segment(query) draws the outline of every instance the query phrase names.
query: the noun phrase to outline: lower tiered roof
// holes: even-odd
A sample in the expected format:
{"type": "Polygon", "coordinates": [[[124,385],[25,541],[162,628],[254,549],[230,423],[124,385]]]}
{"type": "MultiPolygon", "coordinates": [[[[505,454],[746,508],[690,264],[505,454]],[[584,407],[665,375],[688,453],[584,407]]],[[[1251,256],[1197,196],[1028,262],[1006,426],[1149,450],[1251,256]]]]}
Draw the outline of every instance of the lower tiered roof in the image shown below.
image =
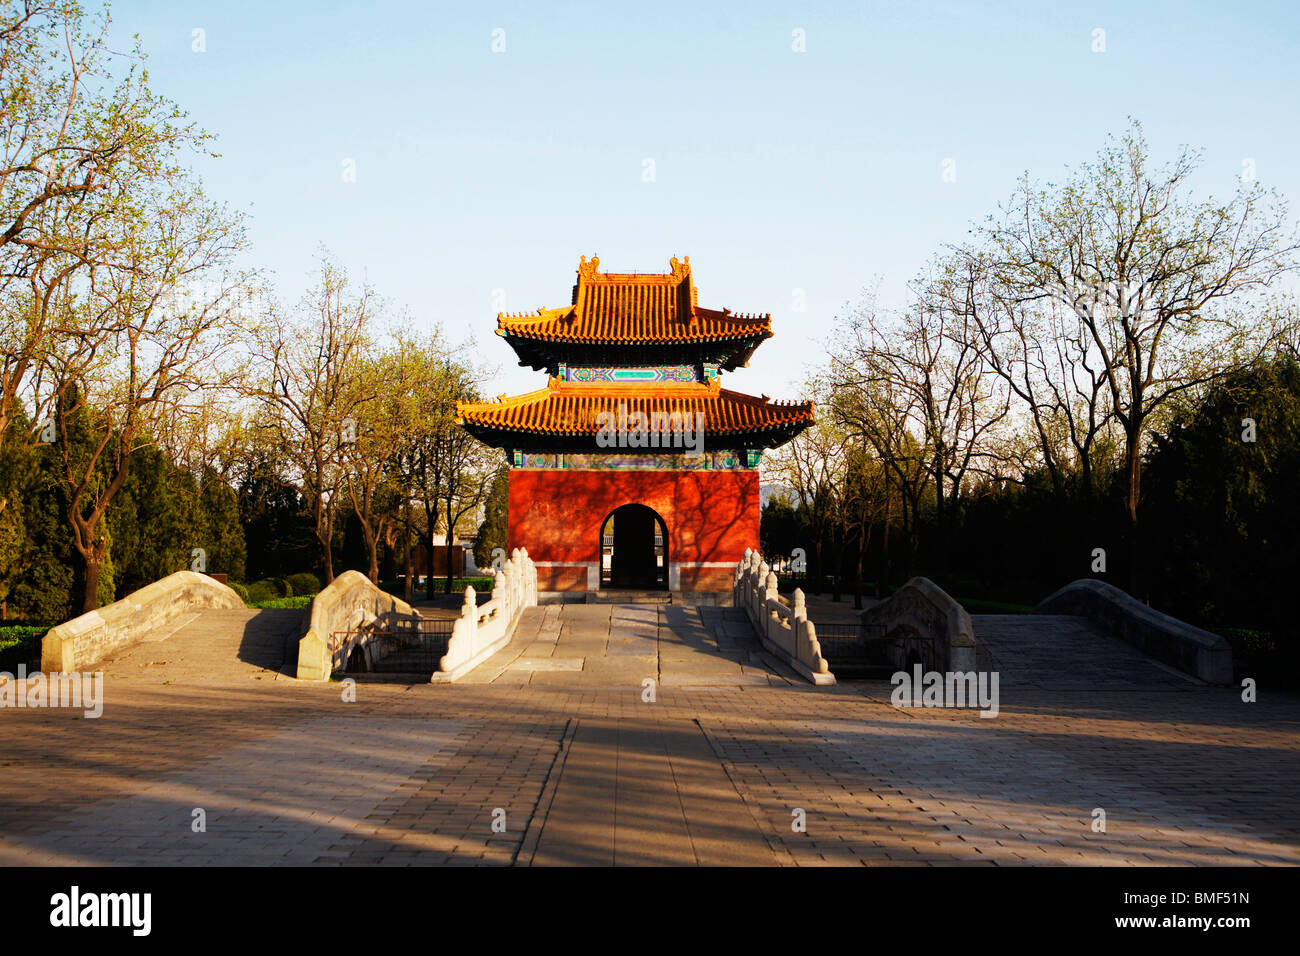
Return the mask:
{"type": "Polygon", "coordinates": [[[644,414],[648,423],[654,414],[688,416],[703,413],[704,445],[708,449],[773,447],[782,444],[814,422],[812,402],[777,402],[721,388],[715,380],[701,384],[627,385],[564,382],[552,377],[545,389],[492,402],[458,404],[458,420],[471,434],[488,444],[503,448],[561,450],[600,450],[595,438],[601,429],[602,412],[614,416],[644,414]]]}

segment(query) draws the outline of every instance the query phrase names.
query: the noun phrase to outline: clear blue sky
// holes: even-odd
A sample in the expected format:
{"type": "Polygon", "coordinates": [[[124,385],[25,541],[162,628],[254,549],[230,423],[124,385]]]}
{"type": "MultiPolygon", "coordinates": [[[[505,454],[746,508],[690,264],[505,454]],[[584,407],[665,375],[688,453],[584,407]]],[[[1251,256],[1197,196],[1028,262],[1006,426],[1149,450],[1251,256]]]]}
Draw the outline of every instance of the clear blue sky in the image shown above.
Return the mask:
{"type": "Polygon", "coordinates": [[[354,3],[166,0],[115,4],[115,33],[142,37],[154,85],[218,138],[220,157],[198,166],[211,193],[249,211],[256,261],[273,272],[280,298],[294,301],[308,284],[322,242],[353,272],[410,309],[417,323],[440,321],[456,339],[473,335],[499,370],[489,394],[540,388],[542,375],[515,366],[512,352],[495,335],[494,290],[503,290],[509,312],[567,304],[579,255],[598,253],[609,271],[666,271],[669,256],[690,255],[702,305],[773,314],[775,335],[725,385],[789,398],[843,309],[879,277],[885,301],[897,301],[926,258],[1008,197],[1021,171],[1048,179],[1093,156],[1108,132],[1121,132],[1130,114],[1143,122],[1155,158],[1171,158],[1183,142],[1205,148],[1201,192],[1230,193],[1247,157],[1261,180],[1300,202],[1300,4],[1279,3],[815,3],[354,3]],[[956,182],[942,182],[941,163],[955,159],[956,182]],[[806,312],[792,311],[794,289],[806,290],[806,312]],[[356,161],[356,182],[341,181],[345,159],[356,161]],[[806,53],[791,49],[796,28],[805,31],[806,53]],[[203,29],[206,53],[193,52],[195,28],[203,29]],[[1097,28],[1105,30],[1105,53],[1092,52],[1097,28]],[[491,50],[496,29],[504,30],[505,53],[491,50]],[[654,160],[655,182],[643,182],[644,160],[654,160]]]}

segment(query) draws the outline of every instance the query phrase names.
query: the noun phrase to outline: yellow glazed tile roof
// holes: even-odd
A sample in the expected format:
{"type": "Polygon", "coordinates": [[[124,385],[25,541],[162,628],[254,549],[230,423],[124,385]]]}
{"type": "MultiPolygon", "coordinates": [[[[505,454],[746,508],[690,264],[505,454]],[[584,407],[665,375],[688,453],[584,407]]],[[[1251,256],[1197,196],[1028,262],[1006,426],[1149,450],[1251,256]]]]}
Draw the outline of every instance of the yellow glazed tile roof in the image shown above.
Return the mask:
{"type": "Polygon", "coordinates": [[[698,307],[688,259],[671,259],[669,274],[598,273],[599,258],[582,258],[571,306],[539,310],[532,313],[499,315],[497,332],[499,336],[555,342],[640,345],[722,341],[771,337],[771,315],[734,315],[729,309],[717,310],[698,307]]]}

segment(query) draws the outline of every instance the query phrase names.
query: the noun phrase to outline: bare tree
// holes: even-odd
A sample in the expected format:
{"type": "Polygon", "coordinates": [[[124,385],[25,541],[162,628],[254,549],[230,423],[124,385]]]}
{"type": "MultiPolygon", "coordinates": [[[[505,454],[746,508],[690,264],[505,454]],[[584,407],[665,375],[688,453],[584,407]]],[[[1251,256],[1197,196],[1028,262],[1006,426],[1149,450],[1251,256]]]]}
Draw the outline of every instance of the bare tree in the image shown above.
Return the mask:
{"type": "MultiPolygon", "coordinates": [[[[844,434],[831,423],[823,422],[803,431],[788,442],[768,454],[767,474],[779,480],[793,491],[812,538],[810,544],[816,578],[820,587],[826,577],[832,535],[838,518],[840,496],[843,491],[845,480],[844,434]]],[[[805,385],[803,392],[806,399],[820,400],[824,393],[823,383],[813,376],[805,385]]],[[[833,587],[838,591],[838,582],[833,587]]]]}
{"type": "Polygon", "coordinates": [[[338,497],[344,478],[343,459],[346,449],[356,441],[361,418],[375,391],[373,379],[368,385],[362,381],[363,364],[371,345],[371,324],[376,305],[374,293],[366,286],[353,295],[345,272],[323,254],[318,284],[306,294],[295,313],[287,315],[272,306],[250,332],[251,368],[241,387],[261,411],[256,426],[289,469],[276,478],[296,488],[310,507],[326,585],[333,580],[333,539],[338,497]]]}
{"type": "Polygon", "coordinates": [[[499,465],[498,453],[473,438],[458,423],[458,403],[479,400],[478,381],[482,372],[462,358],[458,350],[440,354],[430,348],[424,352],[433,363],[423,376],[428,385],[417,405],[418,424],[411,441],[411,485],[425,509],[425,544],[430,563],[426,595],[431,600],[434,594],[432,567],[435,533],[441,522],[445,532],[446,573],[444,591],[450,593],[455,572],[451,560],[454,537],[463,518],[476,512],[486,499],[492,476],[499,465]]]}
{"type": "Polygon", "coordinates": [[[1125,509],[1128,524],[1130,587],[1141,596],[1139,505],[1144,441],[1167,407],[1202,390],[1208,384],[1254,363],[1278,341],[1277,310],[1257,307],[1270,283],[1294,267],[1297,244],[1283,200],[1257,183],[1242,184],[1229,202],[1194,201],[1188,197],[1188,179],[1198,164],[1198,154],[1185,148],[1171,164],[1154,169],[1139,124],[1134,123],[1119,141],[1109,141],[1093,163],[1084,164],[1065,185],[1048,190],[1024,180],[999,219],[990,220],[983,233],[993,249],[992,266],[1017,303],[1057,299],[1075,312],[1087,334],[1087,351],[1106,386],[1109,408],[1124,435],[1125,509]]]}
{"type": "Polygon", "coordinates": [[[193,189],[169,191],[116,220],[120,233],[115,261],[92,268],[84,293],[86,308],[60,313],[57,340],[43,360],[42,385],[54,396],[67,517],[75,548],[85,564],[84,611],[98,607],[98,581],[110,545],[103,529],[103,516],[128,475],[132,453],[166,425],[166,419],[200,403],[201,388],[221,386],[223,359],[232,343],[234,302],[238,291],[246,286],[250,277],[228,267],[245,242],[241,223],[193,189]],[[89,443],[72,442],[69,429],[88,419],[93,426],[89,443]],[[182,302],[173,293],[185,284],[201,291],[182,302]]]}
{"type": "MultiPolygon", "coordinates": [[[[139,48],[120,54],[107,46],[108,17],[90,23],[78,4],[51,0],[23,0],[0,13],[0,249],[0,441],[10,437],[8,426],[21,402],[29,402],[39,435],[54,391],[33,380],[66,331],[53,327],[54,318],[67,312],[74,282],[86,283],[91,268],[104,270],[131,253],[119,227],[122,217],[143,207],[143,192],[180,178],[180,153],[204,144],[208,137],[184,122],[174,106],[148,89],[139,48]]],[[[77,354],[64,348],[56,361],[65,374],[77,354]]],[[[103,304],[83,295],[82,302],[89,309],[103,304]]]]}
{"type": "MultiPolygon", "coordinates": [[[[892,466],[899,488],[910,491],[912,470],[906,466],[904,451],[914,451],[929,477],[941,538],[941,563],[946,564],[959,499],[968,476],[993,472],[1003,457],[996,443],[996,429],[1009,413],[1009,394],[1002,384],[983,375],[982,358],[965,333],[966,317],[924,299],[924,284],[917,284],[918,297],[912,308],[898,316],[878,310],[869,302],[851,316],[832,351],[830,374],[839,392],[857,391],[856,399],[845,397],[840,401],[844,421],[852,423],[875,446],[878,455],[892,466]]],[[[913,533],[919,502],[912,503],[913,533]]]]}
{"type": "Polygon", "coordinates": [[[880,513],[882,525],[881,565],[877,575],[877,596],[885,596],[892,576],[890,537],[896,502],[906,545],[904,578],[910,577],[917,549],[922,494],[928,482],[925,454],[910,427],[913,417],[906,393],[896,389],[896,383],[880,368],[845,366],[833,359],[830,372],[832,386],[829,414],[863,452],[880,463],[882,504],[880,513]]]}
{"type": "Polygon", "coordinates": [[[1086,530],[1095,488],[1094,473],[1098,455],[1110,448],[1109,436],[1114,420],[1107,401],[1105,376],[1085,323],[1074,311],[1055,300],[1026,300],[1002,282],[984,250],[968,247],[953,249],[949,257],[938,262],[924,291],[931,307],[961,318],[951,333],[977,352],[986,369],[1003,380],[1017,404],[1017,421],[1028,423],[1036,455],[1031,459],[1013,452],[1014,441],[1007,446],[1011,457],[1018,458],[1022,475],[1037,462],[1045,469],[1058,500],[1065,498],[1068,482],[1077,487],[1083,506],[1086,530]]]}

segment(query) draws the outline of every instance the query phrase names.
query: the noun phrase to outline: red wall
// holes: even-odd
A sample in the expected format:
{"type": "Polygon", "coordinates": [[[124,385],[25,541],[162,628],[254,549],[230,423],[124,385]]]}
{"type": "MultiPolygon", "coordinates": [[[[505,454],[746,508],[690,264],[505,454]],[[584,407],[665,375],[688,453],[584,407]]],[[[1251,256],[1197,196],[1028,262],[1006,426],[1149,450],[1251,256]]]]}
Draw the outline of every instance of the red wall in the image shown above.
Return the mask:
{"type": "MultiPolygon", "coordinates": [[[[747,548],[758,548],[760,511],[758,471],[696,471],[511,469],[509,487],[509,548],[526,547],[534,561],[599,561],[600,527],[614,509],[630,503],[644,504],[658,513],[668,530],[668,562],[736,562],[747,548]]],[[[556,588],[585,587],[585,572],[579,585],[574,569],[554,569],[566,572],[556,588]]],[[[703,577],[720,579],[729,588],[730,572],[725,569],[710,569],[716,572],[703,577]]],[[[683,568],[681,587],[694,588],[694,572],[683,568]]]]}

